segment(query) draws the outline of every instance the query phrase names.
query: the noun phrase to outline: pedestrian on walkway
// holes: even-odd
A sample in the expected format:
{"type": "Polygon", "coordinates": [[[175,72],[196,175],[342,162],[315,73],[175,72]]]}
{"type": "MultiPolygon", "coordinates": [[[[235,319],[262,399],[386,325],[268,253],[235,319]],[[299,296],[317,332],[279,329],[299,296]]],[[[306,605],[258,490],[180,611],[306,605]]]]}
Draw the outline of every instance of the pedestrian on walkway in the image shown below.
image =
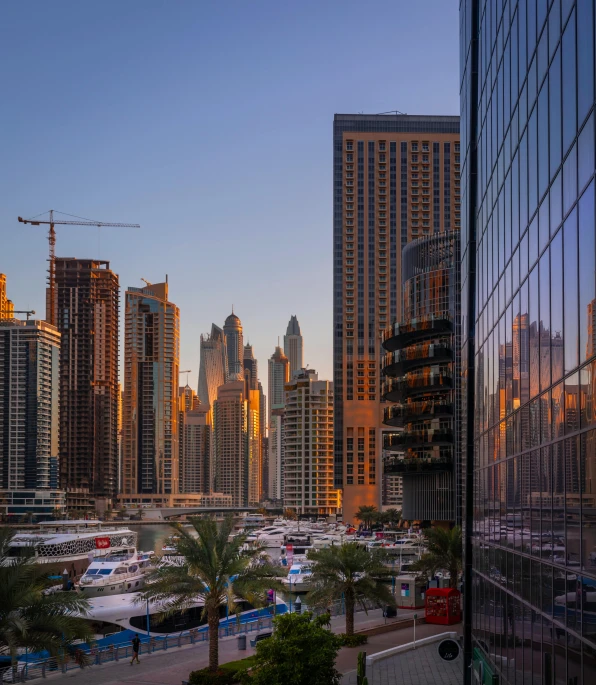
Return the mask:
{"type": "Polygon", "coordinates": [[[139,658],[140,640],[136,632],[132,640],[133,656],[130,665],[132,666],[136,658],[137,663],[140,664],[139,658]]]}

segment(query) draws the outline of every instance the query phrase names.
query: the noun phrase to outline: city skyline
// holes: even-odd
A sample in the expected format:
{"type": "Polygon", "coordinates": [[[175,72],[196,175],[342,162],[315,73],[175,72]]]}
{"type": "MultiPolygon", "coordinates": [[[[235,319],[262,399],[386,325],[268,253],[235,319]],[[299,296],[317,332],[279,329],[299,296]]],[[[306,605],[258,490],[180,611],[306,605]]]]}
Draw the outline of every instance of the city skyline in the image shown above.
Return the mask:
{"type": "Polygon", "coordinates": [[[457,114],[457,14],[437,0],[423,8],[414,3],[379,2],[378,12],[362,17],[358,3],[304,3],[299,9],[266,1],[251,9],[235,2],[233,9],[179,2],[175,13],[149,0],[141,9],[108,1],[95,8],[59,1],[52,11],[42,5],[32,13],[24,2],[4,8],[2,52],[10,65],[0,123],[10,132],[0,173],[7,200],[0,209],[0,226],[11,242],[11,259],[0,260],[16,309],[45,310],[47,242],[44,228],[18,225],[17,216],[30,217],[51,208],[96,219],[139,222],[142,229],[102,229],[99,247],[97,229],[57,228],[56,255],[109,260],[121,283],[142,288],[141,277],[161,282],[168,273],[171,297],[181,310],[181,367],[199,375],[199,337],[215,321],[222,325],[233,304],[244,325],[246,337],[262,365],[269,358],[278,336],[283,337],[291,313],[297,314],[307,345],[307,362],[326,379],[332,379],[331,324],[331,204],[332,169],[329,160],[329,122],[334,112],[387,111],[457,114]],[[420,55],[419,68],[441,72],[433,89],[419,88],[416,77],[400,67],[419,43],[405,31],[386,59],[384,68],[396,74],[389,89],[384,74],[370,75],[354,90],[354,70],[367,59],[365,47],[346,40],[357,23],[373,35],[388,23],[422,25],[434,48],[420,55]],[[223,262],[228,273],[243,273],[247,254],[233,247],[249,236],[251,269],[268,277],[239,286],[237,280],[219,278],[223,262]],[[20,105],[24,83],[29,93],[59,92],[49,112],[20,105]],[[288,264],[307,264],[310,275],[297,288],[287,287],[282,297],[277,285],[286,283],[288,264]],[[197,295],[197,283],[217,282],[207,299],[197,295]],[[49,30],[58,39],[49,56],[44,46],[49,30]],[[109,54],[90,48],[106,38],[110,34],[109,54]],[[241,48],[246,56],[245,67],[231,57],[241,48]],[[250,175],[238,163],[229,167],[229,159],[245,159],[250,175]],[[30,37],[25,51],[18,35],[30,37]],[[215,44],[217,35],[225,35],[225,44],[215,44]],[[85,25],[85,39],[76,28],[85,25]],[[232,186],[236,200],[229,203],[232,186]]]}

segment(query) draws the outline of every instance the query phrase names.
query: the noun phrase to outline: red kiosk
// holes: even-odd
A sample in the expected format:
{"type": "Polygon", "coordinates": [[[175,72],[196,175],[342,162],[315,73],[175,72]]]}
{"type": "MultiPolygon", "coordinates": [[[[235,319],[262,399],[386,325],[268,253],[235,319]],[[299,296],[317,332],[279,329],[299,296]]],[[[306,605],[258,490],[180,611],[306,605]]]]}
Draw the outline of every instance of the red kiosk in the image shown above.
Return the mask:
{"type": "Polygon", "coordinates": [[[426,623],[448,625],[461,622],[461,594],[458,590],[450,588],[430,588],[426,590],[425,599],[425,617],[426,623]]]}

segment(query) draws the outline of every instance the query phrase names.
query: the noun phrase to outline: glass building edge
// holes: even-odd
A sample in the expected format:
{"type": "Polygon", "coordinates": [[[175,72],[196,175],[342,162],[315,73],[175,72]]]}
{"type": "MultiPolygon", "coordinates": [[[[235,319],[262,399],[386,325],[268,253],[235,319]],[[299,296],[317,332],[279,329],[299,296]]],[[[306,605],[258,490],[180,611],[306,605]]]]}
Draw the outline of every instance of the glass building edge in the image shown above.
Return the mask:
{"type": "Polygon", "coordinates": [[[462,222],[462,339],[465,491],[464,680],[472,683],[474,660],[486,661],[502,682],[592,683],[596,678],[596,636],[593,598],[596,593],[595,505],[592,476],[596,468],[596,444],[594,438],[594,319],[596,250],[594,208],[594,6],[591,0],[552,2],[527,0],[502,4],[467,0],[460,2],[461,107],[462,119],[462,198],[467,209],[462,222]]]}

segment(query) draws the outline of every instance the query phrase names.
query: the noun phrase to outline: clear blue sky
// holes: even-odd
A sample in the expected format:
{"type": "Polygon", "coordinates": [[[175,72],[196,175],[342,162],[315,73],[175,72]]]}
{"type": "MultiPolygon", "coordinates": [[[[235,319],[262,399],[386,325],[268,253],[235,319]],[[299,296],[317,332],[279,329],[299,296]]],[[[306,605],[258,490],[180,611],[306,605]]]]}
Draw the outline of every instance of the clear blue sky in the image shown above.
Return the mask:
{"type": "Polygon", "coordinates": [[[305,340],[305,361],[325,378],[332,378],[332,123],[334,113],[401,111],[413,114],[458,114],[458,17],[456,0],[94,0],[21,0],[0,5],[0,124],[3,142],[0,152],[0,272],[7,272],[9,296],[17,308],[44,311],[47,242],[43,229],[18,225],[17,215],[29,217],[51,208],[103,221],[139,222],[143,229],[103,229],[98,247],[98,229],[58,228],[57,255],[109,259],[123,287],[142,286],[141,277],[157,283],[169,275],[171,299],[182,309],[181,369],[190,368],[195,388],[199,361],[199,334],[224,321],[233,304],[259,361],[261,378],[266,388],[266,363],[292,314],[297,314],[305,340]]]}

